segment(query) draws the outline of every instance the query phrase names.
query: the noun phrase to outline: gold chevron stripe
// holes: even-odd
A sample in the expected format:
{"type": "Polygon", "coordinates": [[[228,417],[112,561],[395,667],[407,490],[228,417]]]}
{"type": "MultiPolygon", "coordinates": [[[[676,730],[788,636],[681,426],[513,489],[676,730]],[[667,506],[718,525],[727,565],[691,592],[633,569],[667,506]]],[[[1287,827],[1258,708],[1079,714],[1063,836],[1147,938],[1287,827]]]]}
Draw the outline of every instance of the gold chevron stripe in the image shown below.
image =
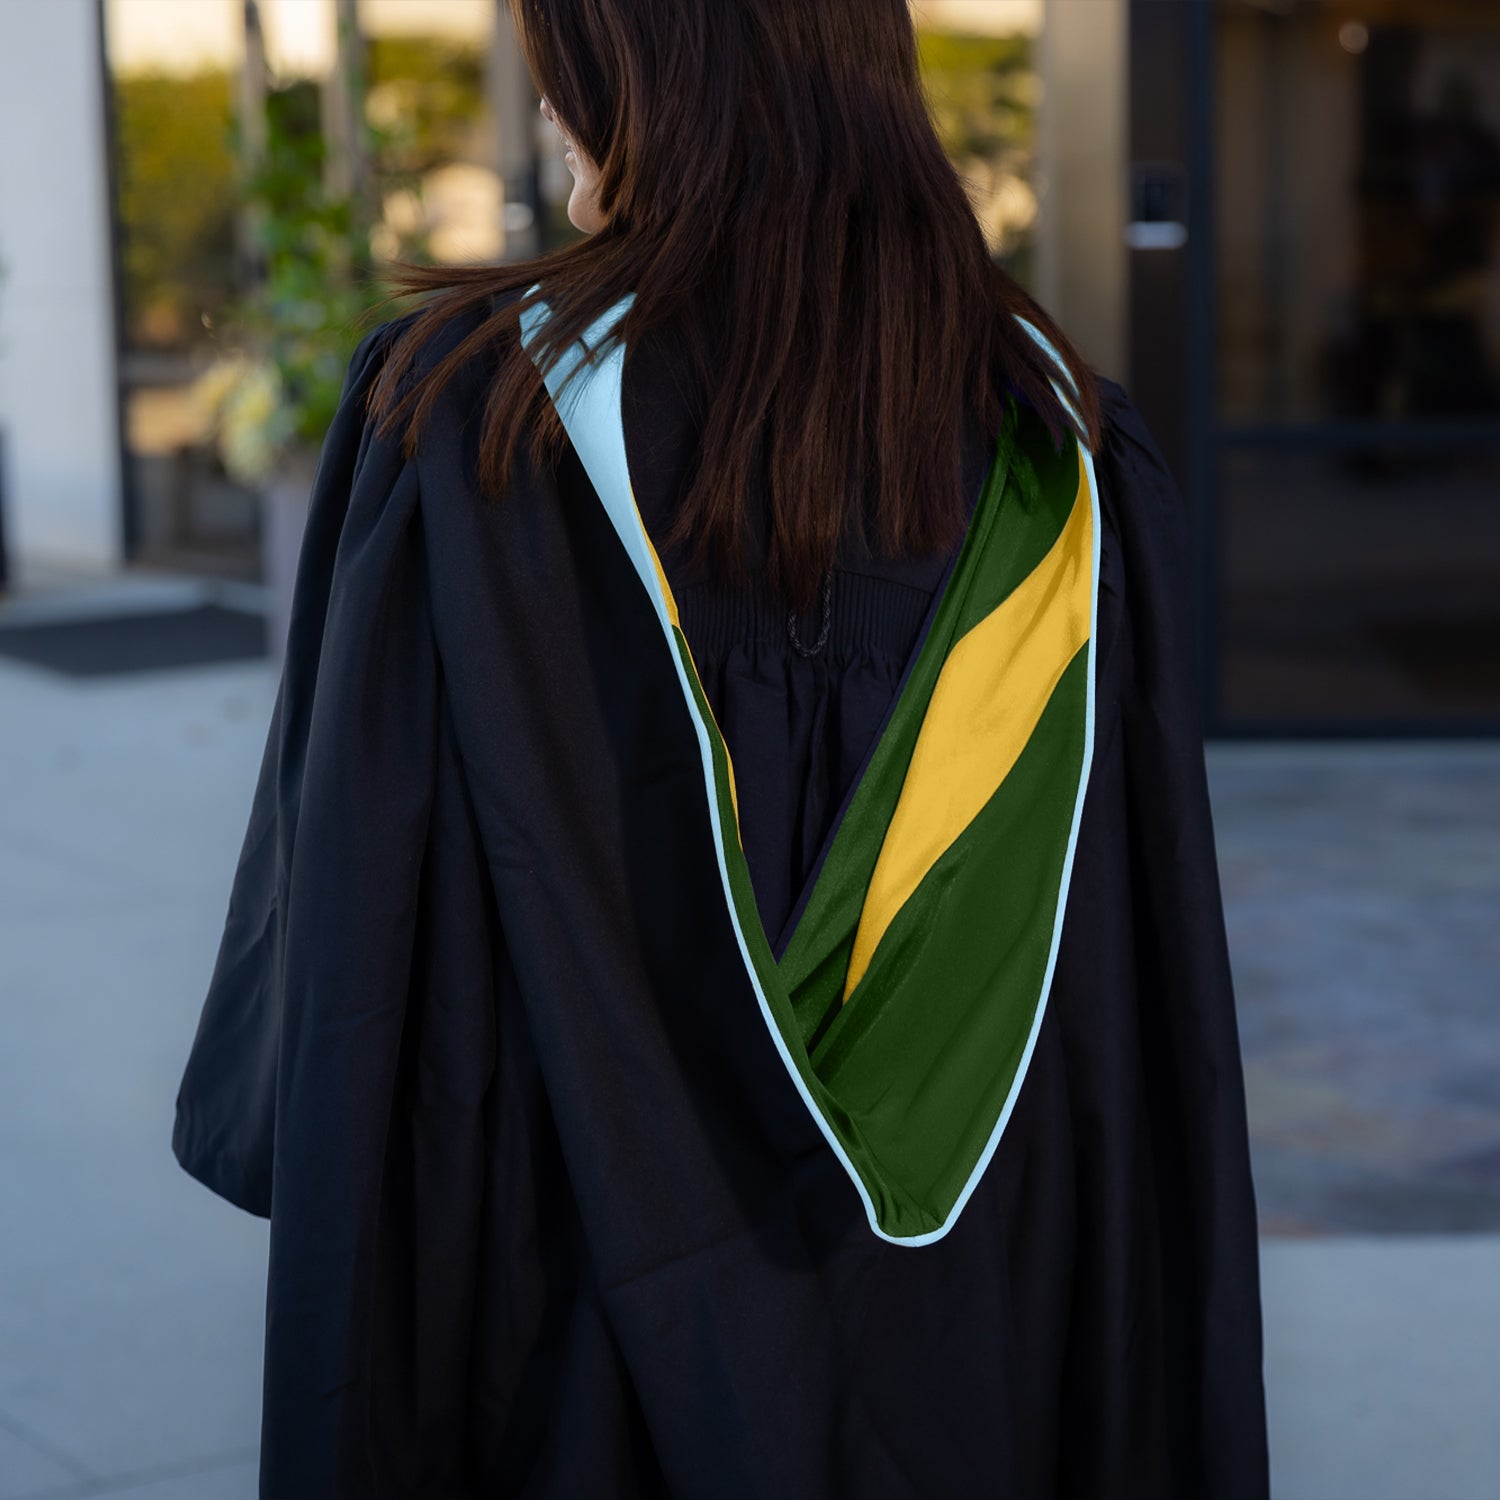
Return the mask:
{"type": "Polygon", "coordinates": [[[901,792],[866,895],[845,980],[845,1002],[869,965],[881,937],[937,859],[957,840],[1000,786],[1029,740],[1063,672],[1090,634],[1094,524],[1082,451],[1078,451],[1079,483],[1069,517],[1046,556],[998,607],[964,634],[949,653],[933,690],[901,792]]]}
{"type": "Polygon", "coordinates": [[[680,629],[680,623],[676,603],[653,543],[645,526],[634,495],[632,486],[630,493],[631,504],[635,514],[637,526],[649,552],[672,625],[680,629]]]}
{"type": "MultiPolygon", "coordinates": [[[[636,517],[637,526],[650,554],[671,624],[686,646],[686,638],[681,629],[677,605],[659,557],[641,516],[632,488],[630,492],[631,503],[636,517]]],[[[728,770],[729,786],[738,837],[740,828],[737,795],[733,766],[727,743],[720,732],[719,737],[728,770]]],[[[696,663],[692,662],[692,670],[696,676],[696,663]]],[[[688,657],[692,661],[692,654],[689,646],[688,657]]],[[[711,706],[708,715],[713,718],[711,706]]]]}

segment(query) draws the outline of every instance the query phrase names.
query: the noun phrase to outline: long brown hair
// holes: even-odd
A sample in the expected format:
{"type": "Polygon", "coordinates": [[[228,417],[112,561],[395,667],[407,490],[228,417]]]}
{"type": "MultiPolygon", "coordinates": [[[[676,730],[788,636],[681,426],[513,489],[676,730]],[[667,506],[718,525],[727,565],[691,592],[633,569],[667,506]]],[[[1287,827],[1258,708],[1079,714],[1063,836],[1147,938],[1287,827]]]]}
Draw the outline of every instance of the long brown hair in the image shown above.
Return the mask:
{"type": "Polygon", "coordinates": [[[660,325],[676,326],[706,393],[701,444],[691,484],[666,538],[742,578],[748,483],[760,465],[771,494],[766,581],[796,608],[809,608],[868,485],[877,546],[897,556],[952,548],[964,534],[963,426],[966,401],[997,435],[1007,389],[1032,406],[1059,444],[1067,426],[1096,451],[1102,420],[1092,370],[1052,319],[990,255],[959,178],[940,146],[923,94],[908,0],[510,0],[521,46],[536,87],[600,170],[598,202],[606,226],[583,241],[525,262],[469,267],[394,264],[384,275],[393,295],[433,294],[394,342],[370,401],[382,435],[405,423],[404,449],[410,456],[441,388],[476,353],[499,352],[480,432],[480,486],[501,495],[523,431],[554,464],[567,439],[531,356],[519,345],[520,293],[536,282],[553,313],[532,351],[545,367],[628,292],[635,297],[616,332],[628,347],[660,325]],[[1063,411],[1050,384],[1051,364],[1014,316],[1031,320],[1056,346],[1081,394],[1082,430],[1063,411]],[[404,380],[420,348],[452,318],[478,318],[475,328],[418,380],[404,380]]]}

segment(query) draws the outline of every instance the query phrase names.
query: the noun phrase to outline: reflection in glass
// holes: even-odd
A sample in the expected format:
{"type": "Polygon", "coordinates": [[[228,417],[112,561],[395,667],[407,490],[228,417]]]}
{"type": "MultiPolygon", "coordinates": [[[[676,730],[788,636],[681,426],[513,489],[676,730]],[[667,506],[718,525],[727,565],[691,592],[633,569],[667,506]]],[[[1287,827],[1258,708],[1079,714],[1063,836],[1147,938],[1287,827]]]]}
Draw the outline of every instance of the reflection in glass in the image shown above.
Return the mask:
{"type": "MultiPolygon", "coordinates": [[[[120,364],[134,530],[132,560],[251,578],[261,571],[259,496],[228,476],[212,450],[195,382],[223,353],[223,314],[240,290],[251,236],[235,143],[246,92],[246,7],[242,0],[106,0],[105,17],[122,287],[124,349],[120,364]]],[[[490,67],[498,9],[492,0],[363,0],[357,9],[366,86],[365,117],[381,139],[367,167],[382,210],[370,244],[376,260],[409,246],[439,261],[485,261],[504,254],[506,217],[500,180],[490,67]]],[[[341,79],[334,0],[260,0],[258,11],[267,67],[266,91],[303,136],[324,142],[330,193],[349,192],[353,161],[337,126],[341,79]]]]}
{"type": "Polygon", "coordinates": [[[1374,725],[1493,724],[1500,715],[1500,454],[1371,448],[1355,451],[1296,451],[1271,447],[1230,451],[1221,465],[1221,527],[1225,605],[1221,642],[1221,694],[1225,713],[1235,722],[1338,729],[1374,725]]]}
{"type": "Polygon", "coordinates": [[[1317,731],[1485,731],[1500,723],[1500,8],[1483,0],[1367,0],[1359,6],[1298,0],[1222,0],[1217,13],[1216,133],[1217,427],[1218,708],[1224,725],[1317,731]]]}
{"type": "Polygon", "coordinates": [[[1363,4],[1227,1],[1218,12],[1218,283],[1221,419],[1255,421],[1328,417],[1397,419],[1466,416],[1500,412],[1500,7],[1483,0],[1363,4]]]}

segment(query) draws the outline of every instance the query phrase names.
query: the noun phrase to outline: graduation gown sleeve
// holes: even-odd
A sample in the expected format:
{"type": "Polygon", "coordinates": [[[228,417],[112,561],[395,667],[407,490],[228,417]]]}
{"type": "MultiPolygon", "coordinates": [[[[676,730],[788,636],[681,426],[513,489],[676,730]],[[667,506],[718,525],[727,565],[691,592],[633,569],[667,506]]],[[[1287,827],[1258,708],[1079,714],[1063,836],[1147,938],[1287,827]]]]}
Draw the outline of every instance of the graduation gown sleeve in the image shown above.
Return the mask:
{"type": "MultiPolygon", "coordinates": [[[[395,324],[386,324],[364,337],[350,360],[339,406],[321,451],[297,570],[286,651],[216,961],[176,1102],[171,1148],[184,1169],[226,1200],[260,1217],[271,1213],[278,1074],[283,1031],[289,891],[303,823],[304,792],[313,813],[306,856],[296,871],[301,893],[311,887],[310,865],[327,866],[316,841],[329,837],[329,795],[345,804],[360,799],[365,763],[353,760],[336,770],[337,741],[346,735],[378,755],[403,758],[406,771],[418,772],[429,749],[405,727],[418,719],[386,713],[382,727],[402,729],[403,743],[395,747],[340,716],[373,706],[332,700],[351,691],[344,668],[364,622],[355,616],[374,550],[388,543],[415,501],[409,491],[381,510],[377,527],[367,498],[391,484],[388,462],[366,471],[370,435],[361,408],[395,324]]],[[[382,670],[409,672],[408,688],[417,704],[431,703],[431,657],[416,645],[382,670]]],[[[386,628],[422,621],[422,598],[410,576],[385,597],[386,628]]]]}
{"type": "MultiPolygon", "coordinates": [[[[1069,993],[1086,994],[1083,968],[1115,987],[1116,1003],[1084,1013],[1065,1007],[1062,1027],[1074,1051],[1072,1086],[1094,1100],[1093,1136],[1081,1158],[1084,1175],[1096,1175],[1094,1232],[1116,1246],[1084,1250],[1084,1341],[1069,1361],[1083,1391],[1093,1369],[1115,1385],[1090,1415],[1120,1429],[1119,1446],[1139,1414],[1125,1397],[1132,1324],[1158,1318],[1163,1374],[1151,1397],[1160,1471],[1151,1483],[1163,1491],[1262,1500],[1268,1489],[1257,1227],[1239,1036],[1203,747],[1188,515],[1183,495],[1138,410],[1120,385],[1106,380],[1102,389],[1108,432],[1100,471],[1118,565],[1108,571],[1114,627],[1101,673],[1103,730],[1092,822],[1092,868],[1113,871],[1102,898],[1115,909],[1106,917],[1083,902],[1072,916],[1069,993]],[[1149,1274],[1117,1249],[1138,1233],[1154,1259],[1149,1274]],[[1129,1181],[1132,1207],[1123,1209],[1119,1191],[1129,1181]]],[[[1106,1475],[1090,1474],[1078,1482],[1111,1493],[1106,1475]]]]}
{"type": "Polygon", "coordinates": [[[351,358],[340,404],[320,456],[295,583],[286,655],[219,951],[177,1098],[172,1148],[184,1170],[235,1205],[271,1219],[261,1449],[262,1495],[373,1495],[374,1474],[398,1493],[447,1493],[464,1458],[463,1352],[468,1347],[486,1151],[481,1105],[495,1068],[494,965],[503,956],[471,804],[457,752],[432,625],[417,464],[368,425],[364,402],[401,319],[368,334],[351,358]]]}
{"type": "Polygon", "coordinates": [[[1267,1493],[1257,1215],[1250,1158],[1242,1061],[1203,746],[1186,505],[1136,406],[1126,400],[1111,409],[1119,480],[1139,514],[1120,533],[1129,625],[1121,668],[1120,734],[1132,847],[1138,851],[1131,886],[1139,933],[1142,1048],[1154,1145],[1153,1169],[1170,1206],[1162,1241],[1167,1318],[1186,1360],[1180,1378],[1195,1397],[1175,1404],[1185,1390],[1167,1391],[1179,1429],[1171,1434],[1190,1480],[1204,1495],[1258,1497],[1267,1493]]]}

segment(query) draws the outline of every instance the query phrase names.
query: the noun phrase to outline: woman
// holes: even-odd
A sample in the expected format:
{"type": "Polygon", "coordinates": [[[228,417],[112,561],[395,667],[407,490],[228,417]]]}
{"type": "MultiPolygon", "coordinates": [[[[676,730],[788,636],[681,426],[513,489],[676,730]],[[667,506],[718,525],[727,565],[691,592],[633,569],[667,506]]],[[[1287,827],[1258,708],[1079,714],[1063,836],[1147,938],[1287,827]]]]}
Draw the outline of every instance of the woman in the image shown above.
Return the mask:
{"type": "Polygon", "coordinates": [[[520,266],[404,270],[397,286],[431,295],[360,343],[315,482],[283,676],[215,972],[178,1100],[173,1149],[188,1172],[270,1224],[261,1496],[438,1497],[1259,1497],[1267,1492],[1255,1224],[1240,1063],[1194,692],[1182,501],[1125,391],[1091,371],[1049,316],[994,264],[925,112],[904,0],[516,0],[513,11],[546,115],[567,138],[581,244],[520,266]]]}

